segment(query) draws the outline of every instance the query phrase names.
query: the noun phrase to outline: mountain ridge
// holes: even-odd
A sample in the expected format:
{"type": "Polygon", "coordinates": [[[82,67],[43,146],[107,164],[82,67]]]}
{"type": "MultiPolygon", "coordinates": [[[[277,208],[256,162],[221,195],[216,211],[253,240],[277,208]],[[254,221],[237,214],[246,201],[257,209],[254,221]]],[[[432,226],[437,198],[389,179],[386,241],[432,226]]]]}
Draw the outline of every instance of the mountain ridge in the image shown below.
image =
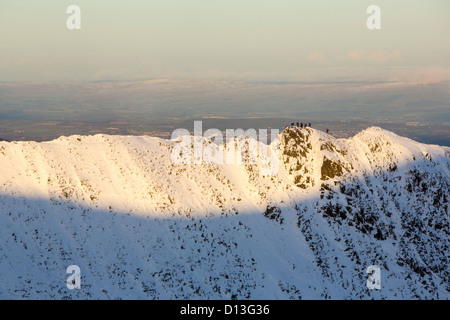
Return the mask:
{"type": "Polygon", "coordinates": [[[2,244],[0,251],[1,297],[14,298],[34,297],[75,299],[88,298],[211,299],[315,299],[361,299],[449,298],[449,222],[448,207],[450,160],[450,148],[423,144],[376,127],[369,128],[348,139],[337,139],[316,129],[288,127],[279,134],[279,169],[276,175],[260,175],[258,164],[174,164],[170,157],[176,141],[147,137],[95,135],[62,137],[48,142],[0,142],[0,191],[2,244]],[[71,264],[81,265],[84,289],[71,291],[64,286],[65,268],[71,264]],[[366,285],[368,265],[379,265],[382,271],[382,290],[369,290],[366,285]],[[96,256],[106,256],[98,266],[96,256]],[[16,263],[28,268],[15,270],[16,263]],[[42,273],[59,275],[49,279],[42,273]],[[89,240],[95,244],[85,248],[89,240]]]}

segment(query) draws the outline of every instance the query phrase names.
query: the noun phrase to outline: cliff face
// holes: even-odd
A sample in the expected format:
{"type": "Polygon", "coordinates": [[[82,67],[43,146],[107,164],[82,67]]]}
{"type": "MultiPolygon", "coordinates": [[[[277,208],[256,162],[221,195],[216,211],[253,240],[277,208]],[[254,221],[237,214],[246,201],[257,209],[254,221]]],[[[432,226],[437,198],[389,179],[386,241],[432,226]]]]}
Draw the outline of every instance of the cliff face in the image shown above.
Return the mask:
{"type": "Polygon", "coordinates": [[[389,298],[393,299],[428,298],[446,299],[450,297],[449,272],[449,217],[448,208],[450,165],[450,148],[421,144],[376,127],[370,128],[349,139],[336,139],[316,129],[291,127],[279,134],[279,167],[276,175],[261,175],[259,164],[175,164],[171,155],[178,142],[146,137],[110,136],[103,135],[62,137],[50,142],[0,142],[0,284],[0,298],[76,298],[231,299],[389,298]],[[81,268],[82,286],[81,290],[68,290],[66,268],[73,263],[81,268]],[[369,290],[366,286],[367,268],[376,264],[381,270],[381,290],[369,290]]]}

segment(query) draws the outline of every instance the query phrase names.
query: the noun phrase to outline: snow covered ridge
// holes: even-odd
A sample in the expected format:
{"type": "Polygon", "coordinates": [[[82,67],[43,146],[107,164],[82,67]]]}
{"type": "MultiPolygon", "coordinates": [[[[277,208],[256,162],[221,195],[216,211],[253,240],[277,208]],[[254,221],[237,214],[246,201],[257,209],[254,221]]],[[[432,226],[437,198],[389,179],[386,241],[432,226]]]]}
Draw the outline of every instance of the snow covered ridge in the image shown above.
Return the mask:
{"type": "Polygon", "coordinates": [[[449,257],[450,249],[448,200],[449,194],[450,148],[422,144],[376,127],[370,128],[349,139],[335,139],[326,133],[310,128],[288,127],[279,136],[279,169],[276,175],[261,175],[258,163],[217,164],[204,162],[197,164],[174,163],[170,155],[178,142],[149,137],[95,135],[63,137],[49,142],[0,142],[0,298],[77,299],[117,298],[168,299],[373,299],[450,299],[450,283],[449,257]],[[69,290],[66,285],[66,267],[77,264],[81,270],[81,290],[69,290]],[[381,268],[381,290],[371,290],[366,287],[367,269],[372,264],[381,268]]]}
{"type": "Polygon", "coordinates": [[[222,136],[222,132],[217,129],[208,129],[203,133],[201,121],[194,121],[194,136],[191,136],[188,130],[184,129],[176,129],[172,134],[172,141],[177,141],[171,152],[171,159],[174,164],[199,164],[204,163],[227,164],[259,164],[258,169],[261,175],[277,175],[279,167],[279,129],[271,129],[270,136],[271,142],[268,144],[268,133],[267,129],[259,129],[258,132],[254,129],[249,129],[245,131],[242,129],[227,129],[225,140],[222,136]]]}

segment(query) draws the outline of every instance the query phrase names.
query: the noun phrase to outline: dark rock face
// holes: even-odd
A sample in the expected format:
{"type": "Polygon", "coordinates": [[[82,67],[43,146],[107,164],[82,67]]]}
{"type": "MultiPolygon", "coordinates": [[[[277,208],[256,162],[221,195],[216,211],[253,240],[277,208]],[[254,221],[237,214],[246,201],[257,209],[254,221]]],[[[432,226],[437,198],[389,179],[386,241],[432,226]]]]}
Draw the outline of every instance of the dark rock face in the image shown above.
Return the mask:
{"type": "MultiPolygon", "coordinates": [[[[329,235],[322,234],[317,227],[326,222],[333,235],[333,239],[343,244],[346,257],[356,265],[366,265],[369,260],[389,270],[397,267],[393,263],[402,268],[402,273],[409,284],[415,298],[433,297],[442,299],[442,287],[450,293],[450,270],[449,266],[450,254],[450,222],[448,202],[450,187],[450,180],[447,172],[436,170],[437,163],[433,163],[431,155],[427,152],[421,157],[411,155],[407,163],[401,163],[390,149],[393,143],[377,136],[375,140],[368,142],[366,156],[371,167],[360,170],[358,174],[351,169],[354,164],[339,160],[352,152],[334,145],[331,140],[321,143],[321,150],[339,155],[332,160],[325,154],[320,171],[321,181],[321,197],[314,202],[314,210],[310,209],[310,204],[296,203],[298,219],[297,224],[315,255],[317,266],[321,269],[324,276],[335,282],[342,282],[335,275],[340,268],[330,244],[329,235]],[[388,243],[394,248],[395,254],[387,254],[382,247],[388,243]],[[381,158],[386,161],[376,161],[381,158]]],[[[308,149],[305,145],[309,139],[303,135],[297,139],[292,135],[296,132],[290,128],[289,133],[285,136],[296,143],[303,143],[303,147],[297,149],[306,151],[283,153],[288,156],[308,157],[308,149]]],[[[448,167],[449,156],[446,152],[440,164],[448,167]]],[[[295,176],[294,181],[301,181],[302,177],[295,176]]],[[[291,151],[294,147],[294,142],[291,146],[285,142],[291,151]]]]}

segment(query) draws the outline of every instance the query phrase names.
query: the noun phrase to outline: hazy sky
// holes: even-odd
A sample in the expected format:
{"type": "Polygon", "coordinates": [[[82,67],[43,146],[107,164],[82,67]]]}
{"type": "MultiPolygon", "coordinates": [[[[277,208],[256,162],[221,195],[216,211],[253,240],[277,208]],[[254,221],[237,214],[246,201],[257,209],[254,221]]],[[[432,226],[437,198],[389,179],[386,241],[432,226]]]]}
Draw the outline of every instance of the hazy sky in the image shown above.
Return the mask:
{"type": "Polygon", "coordinates": [[[127,80],[153,78],[193,78],[268,81],[300,81],[364,79],[403,80],[419,79],[426,80],[450,80],[450,0],[348,0],[344,1],[328,0],[301,1],[297,0],[93,0],[0,0],[0,81],[59,80],[127,80]],[[367,7],[376,3],[381,9],[381,30],[370,30],[366,27],[367,7]],[[81,8],[81,30],[70,30],[66,27],[67,7],[74,4],[81,8]]]}

